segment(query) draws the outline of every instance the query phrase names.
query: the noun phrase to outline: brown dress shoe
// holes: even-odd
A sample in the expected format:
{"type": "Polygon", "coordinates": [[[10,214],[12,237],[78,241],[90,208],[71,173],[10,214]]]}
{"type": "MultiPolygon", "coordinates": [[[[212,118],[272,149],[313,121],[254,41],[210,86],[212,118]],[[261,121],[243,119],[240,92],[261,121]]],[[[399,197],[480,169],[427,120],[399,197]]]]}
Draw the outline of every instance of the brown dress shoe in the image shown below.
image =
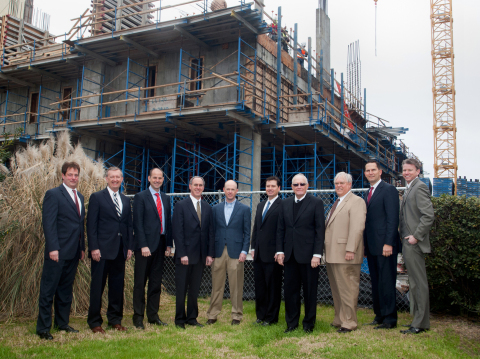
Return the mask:
{"type": "Polygon", "coordinates": [[[116,324],[114,325],[110,325],[111,328],[119,331],[126,331],[127,329],[128,328],[124,327],[120,324],[116,324]]]}
{"type": "Polygon", "coordinates": [[[96,326],[98,327],[91,328],[92,332],[94,333],[98,333],[105,334],[105,332],[101,326],[96,326]]]}
{"type": "Polygon", "coordinates": [[[206,323],[208,325],[209,325],[213,324],[217,322],[217,319],[208,319],[206,323]]]}

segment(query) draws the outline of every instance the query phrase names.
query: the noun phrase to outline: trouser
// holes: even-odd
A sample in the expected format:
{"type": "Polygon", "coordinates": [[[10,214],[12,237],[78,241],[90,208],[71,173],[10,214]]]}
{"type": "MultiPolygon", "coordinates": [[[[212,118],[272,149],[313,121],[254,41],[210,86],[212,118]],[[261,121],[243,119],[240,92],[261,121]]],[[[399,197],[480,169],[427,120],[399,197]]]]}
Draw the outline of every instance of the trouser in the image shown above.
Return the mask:
{"type": "Polygon", "coordinates": [[[357,313],[356,315],[358,301],[361,264],[347,264],[327,263],[326,267],[334,303],[335,314],[333,322],[333,325],[342,327],[347,329],[354,330],[357,328],[357,313]]]}
{"type": "Polygon", "coordinates": [[[303,321],[303,327],[306,329],[313,329],[316,319],[317,296],[317,292],[319,272],[319,267],[312,268],[310,263],[298,263],[292,253],[288,261],[284,263],[285,279],[284,286],[285,308],[285,317],[288,327],[297,327],[299,322],[301,307],[301,302],[300,291],[303,284],[305,315],[303,321]]]}
{"type": "Polygon", "coordinates": [[[158,314],[161,292],[161,287],[164,263],[164,249],[165,238],[162,234],[160,246],[148,257],[142,256],[141,251],[135,251],[134,285],[133,296],[133,310],[134,308],[133,320],[134,324],[143,321],[145,310],[145,286],[148,280],[146,311],[148,321],[152,322],[159,319],[158,314]]]}
{"type": "Polygon", "coordinates": [[[123,316],[125,263],[125,256],[123,250],[123,245],[120,245],[119,251],[116,258],[112,260],[108,260],[102,259],[98,262],[92,259],[91,264],[91,274],[90,303],[87,322],[91,329],[102,325],[103,321],[101,314],[102,297],[108,276],[108,306],[106,315],[109,325],[121,324],[123,316]]]}
{"type": "Polygon", "coordinates": [[[176,299],[176,305],[175,324],[183,324],[187,323],[192,324],[196,323],[198,315],[198,303],[197,299],[201,283],[202,276],[205,264],[201,258],[197,264],[182,265],[177,263],[175,267],[176,299]],[[185,299],[187,295],[188,290],[187,311],[185,311],[185,299]]]}
{"type": "Polygon", "coordinates": [[[411,245],[407,240],[403,239],[403,249],[402,251],[408,276],[411,307],[411,313],[413,317],[411,326],[416,328],[429,329],[430,327],[430,320],[429,316],[430,312],[428,283],[425,264],[425,256],[417,244],[411,245]]]}
{"type": "Polygon", "coordinates": [[[60,260],[56,262],[50,259],[45,259],[40,285],[39,306],[39,313],[37,321],[37,332],[41,332],[50,331],[52,324],[52,302],[54,305],[54,326],[60,328],[65,327],[69,322],[69,317],[73,295],[73,285],[80,256],[80,246],[78,252],[74,259],[68,260],[60,260]]]}
{"type": "Polygon", "coordinates": [[[257,319],[271,323],[277,323],[281,302],[282,269],[282,266],[275,262],[269,263],[262,262],[261,260],[256,260],[254,263],[254,270],[256,315],[257,319]]]}
{"type": "Polygon", "coordinates": [[[397,253],[395,252],[390,256],[386,257],[382,255],[377,256],[367,255],[367,257],[372,287],[372,292],[373,308],[375,315],[375,320],[379,323],[391,324],[395,326],[397,322],[396,293],[397,258],[397,253]]]}
{"type": "Polygon", "coordinates": [[[241,320],[243,316],[243,295],[244,273],[244,262],[239,262],[239,258],[231,258],[228,256],[227,247],[225,246],[221,257],[214,260],[212,270],[212,291],[210,307],[207,312],[207,319],[216,319],[222,308],[225,286],[226,273],[228,273],[229,286],[232,305],[232,311],[231,315],[233,320],[241,320]]]}

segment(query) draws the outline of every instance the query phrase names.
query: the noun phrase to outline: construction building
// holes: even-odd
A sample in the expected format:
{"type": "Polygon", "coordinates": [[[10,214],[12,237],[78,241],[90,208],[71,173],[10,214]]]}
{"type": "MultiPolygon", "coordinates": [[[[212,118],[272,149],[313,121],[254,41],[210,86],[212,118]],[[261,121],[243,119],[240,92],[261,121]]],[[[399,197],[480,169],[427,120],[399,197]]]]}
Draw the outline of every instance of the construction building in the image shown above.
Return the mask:
{"type": "Polygon", "coordinates": [[[27,28],[22,26],[11,36],[8,15],[2,18],[0,90],[0,132],[14,132],[17,127],[22,129],[21,142],[39,141],[61,131],[70,131],[75,140],[80,140],[88,156],[122,168],[127,192],[131,194],[146,188],[149,168],[160,166],[166,175],[164,191],[174,193],[188,192],[188,179],[194,175],[204,176],[207,191],[218,191],[226,179],[236,179],[243,191],[261,190],[267,176],[278,175],[286,190],[294,174],[301,172],[307,176],[311,189],[332,189],[335,174],[340,171],[352,173],[355,188],[364,188],[363,168],[365,161],[373,157],[380,161],[386,182],[399,185],[402,159],[414,156],[396,136],[407,129],[388,127],[367,113],[366,95],[344,85],[343,75],[336,81],[330,62],[330,33],[328,15],[323,5],[317,11],[316,57],[313,53],[310,37],[306,50],[309,55],[303,67],[296,61],[297,31],[285,37],[289,51],[285,51],[273,23],[281,30],[281,8],[278,9],[278,23],[263,11],[263,0],[248,3],[242,0],[225,9],[211,11],[208,1],[186,1],[182,4],[161,7],[161,2],[150,0],[93,0],[92,4],[65,34],[56,37],[43,30],[28,28],[29,40],[18,34],[27,28]],[[165,21],[165,13],[188,4],[199,11],[165,21]]]}

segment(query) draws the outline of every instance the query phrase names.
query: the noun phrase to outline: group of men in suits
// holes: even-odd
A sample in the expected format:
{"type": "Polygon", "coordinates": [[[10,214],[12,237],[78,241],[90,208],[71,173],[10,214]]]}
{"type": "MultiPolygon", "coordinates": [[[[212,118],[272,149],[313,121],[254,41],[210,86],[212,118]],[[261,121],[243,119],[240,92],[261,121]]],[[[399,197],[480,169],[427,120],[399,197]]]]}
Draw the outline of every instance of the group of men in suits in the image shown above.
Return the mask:
{"type": "MultiPolygon", "coordinates": [[[[396,259],[403,243],[403,253],[410,281],[412,324],[402,332],[416,334],[429,329],[429,305],[424,253],[430,253],[429,230],[433,222],[433,210],[427,186],[417,179],[421,168],[416,160],[408,159],[403,162],[403,175],[408,185],[400,206],[397,189],[381,180],[382,173],[378,161],[367,161],[365,174],[371,186],[367,198],[363,200],[351,192],[352,176],[342,171],[334,178],[335,190],[338,198],[325,219],[323,201],[308,193],[308,179],[301,173],[292,178],[293,196],[283,200],[279,199],[280,181],[277,177],[266,178],[267,201],[258,204],[252,233],[251,254],[254,261],[257,324],[267,326],[277,323],[281,300],[282,273],[284,269],[286,334],[299,327],[302,288],[305,307],[303,330],[310,334],[315,327],[318,279],[323,254],[334,301],[335,316],[332,324],[341,334],[357,329],[356,309],[359,291],[360,268],[365,251],[370,270],[375,317],[375,330],[396,328],[397,318],[395,299],[396,259]]],[[[102,297],[107,280],[109,285],[107,316],[109,327],[119,331],[127,330],[122,324],[125,263],[135,254],[133,306],[133,325],[142,330],[145,311],[149,324],[167,326],[158,316],[164,260],[169,255],[175,239],[176,326],[183,329],[188,325],[203,327],[197,320],[198,308],[197,299],[205,266],[212,266],[212,292],[207,324],[214,324],[221,312],[227,272],[232,306],[232,325],[240,325],[243,315],[244,264],[250,244],[251,215],[249,207],[237,201],[238,186],[234,180],[226,181],[224,187],[225,201],[212,207],[202,199],[205,183],[202,177],[192,177],[189,182],[190,196],[177,203],[171,217],[170,199],[160,190],[165,174],[158,168],[151,169],[148,178],[150,187],[135,195],[132,214],[129,198],[119,192],[124,177],[118,167],[110,167],[106,174],[107,188],[90,196],[87,220],[87,230],[91,263],[90,304],[87,321],[93,333],[105,333],[101,313],[102,297]],[[147,297],[145,302],[145,287],[148,280],[147,297]],[[188,292],[187,309],[184,303],[188,292]]],[[[43,207],[43,223],[45,238],[45,259],[40,288],[37,334],[43,339],[52,340],[52,303],[55,312],[54,327],[67,332],[79,332],[69,325],[69,316],[73,293],[73,284],[79,260],[85,257],[84,221],[85,217],[85,200],[77,190],[81,166],[74,162],[66,162],[62,167],[62,185],[46,192],[43,207]]]]}

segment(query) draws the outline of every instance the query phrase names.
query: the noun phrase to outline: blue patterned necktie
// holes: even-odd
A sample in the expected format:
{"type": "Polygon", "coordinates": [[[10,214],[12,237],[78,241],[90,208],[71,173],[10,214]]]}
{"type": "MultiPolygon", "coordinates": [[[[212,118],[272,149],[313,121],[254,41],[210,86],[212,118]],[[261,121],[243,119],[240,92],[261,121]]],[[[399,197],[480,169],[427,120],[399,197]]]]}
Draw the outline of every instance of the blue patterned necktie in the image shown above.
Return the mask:
{"type": "Polygon", "coordinates": [[[270,201],[268,201],[267,204],[265,211],[263,212],[262,219],[262,223],[264,219],[266,214],[267,213],[270,206],[270,201]]]}

